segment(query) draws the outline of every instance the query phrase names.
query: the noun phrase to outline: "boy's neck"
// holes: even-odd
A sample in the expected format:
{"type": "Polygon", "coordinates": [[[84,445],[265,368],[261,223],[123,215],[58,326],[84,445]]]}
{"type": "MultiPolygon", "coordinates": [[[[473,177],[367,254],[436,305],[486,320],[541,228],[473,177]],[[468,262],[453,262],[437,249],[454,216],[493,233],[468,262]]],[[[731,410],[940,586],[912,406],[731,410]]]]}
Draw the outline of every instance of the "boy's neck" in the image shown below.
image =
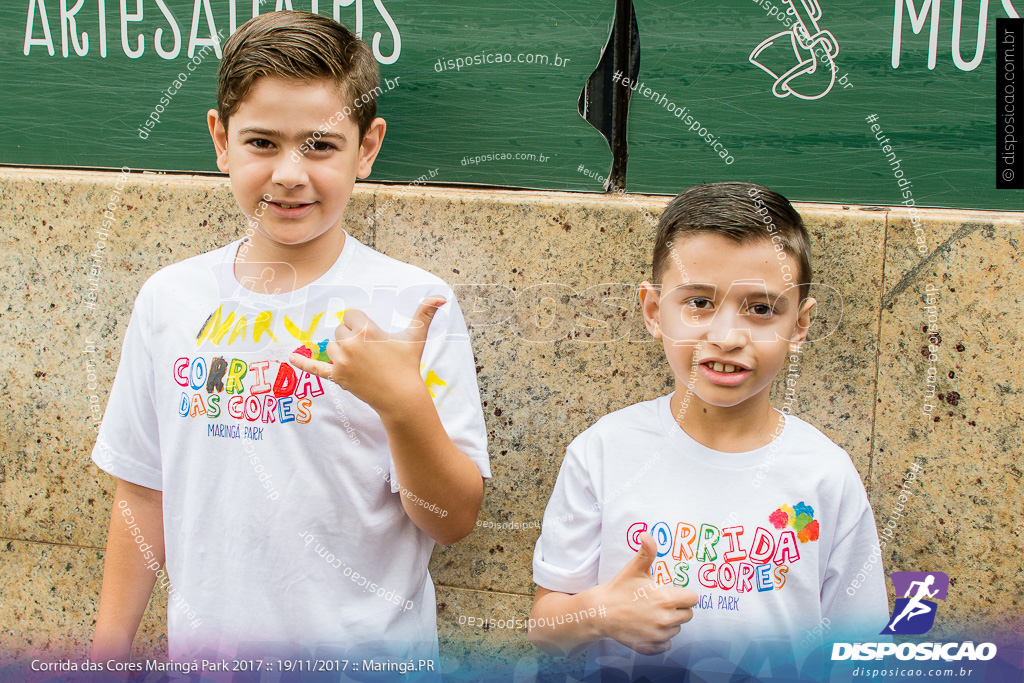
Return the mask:
{"type": "Polygon", "coordinates": [[[252,235],[240,248],[234,264],[234,273],[237,280],[253,291],[271,293],[286,293],[305,287],[318,279],[332,267],[344,248],[346,237],[344,230],[339,226],[301,245],[283,245],[271,242],[257,232],[252,235]],[[279,265],[288,267],[274,267],[279,265]]]}
{"type": "Polygon", "coordinates": [[[671,397],[670,406],[674,420],[690,437],[707,448],[726,453],[742,453],[768,445],[781,431],[786,418],[771,407],[767,390],[750,401],[735,406],[723,407],[707,404],[691,391],[688,405],[683,400],[688,390],[685,384],[677,384],[676,391],[671,397]]]}

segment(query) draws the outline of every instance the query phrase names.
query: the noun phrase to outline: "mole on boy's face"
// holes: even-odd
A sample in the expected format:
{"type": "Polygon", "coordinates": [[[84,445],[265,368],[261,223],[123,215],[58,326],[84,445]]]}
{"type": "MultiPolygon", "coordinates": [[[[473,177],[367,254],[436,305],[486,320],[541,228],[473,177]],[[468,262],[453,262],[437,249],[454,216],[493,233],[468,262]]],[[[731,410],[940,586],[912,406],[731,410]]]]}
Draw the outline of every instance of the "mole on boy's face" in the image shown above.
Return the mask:
{"type": "Polygon", "coordinates": [[[813,299],[800,306],[795,258],[790,255],[781,260],[769,240],[740,244],[719,235],[702,234],[679,240],[665,263],[660,296],[646,295],[644,306],[649,328],[658,337],[662,338],[667,357],[675,375],[677,390],[689,388],[707,404],[719,406],[733,406],[766,393],[791,351],[791,341],[798,342],[804,338],[813,299]]]}
{"type": "Polygon", "coordinates": [[[336,88],[330,84],[292,81],[274,77],[265,77],[256,81],[228,122],[226,150],[218,155],[218,167],[229,173],[233,191],[240,207],[250,220],[257,222],[255,240],[264,239],[282,245],[299,245],[310,241],[340,225],[359,169],[360,143],[357,124],[352,116],[342,118],[333,125],[324,125],[347,105],[336,88]],[[265,207],[259,204],[268,196],[265,207]]]}

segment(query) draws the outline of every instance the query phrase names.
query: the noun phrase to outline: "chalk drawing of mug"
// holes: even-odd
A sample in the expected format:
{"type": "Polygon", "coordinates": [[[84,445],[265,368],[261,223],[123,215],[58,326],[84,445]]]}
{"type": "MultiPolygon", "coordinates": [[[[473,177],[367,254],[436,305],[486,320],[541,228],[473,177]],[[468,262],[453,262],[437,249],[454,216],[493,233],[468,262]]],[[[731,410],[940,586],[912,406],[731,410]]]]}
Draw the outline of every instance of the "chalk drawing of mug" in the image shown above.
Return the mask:
{"type": "Polygon", "coordinates": [[[821,17],[822,12],[817,0],[782,0],[784,6],[788,6],[787,13],[796,17],[792,29],[770,36],[753,49],[749,57],[750,62],[763,70],[775,80],[771,92],[777,97],[782,98],[792,95],[800,99],[813,100],[821,98],[831,90],[835,82],[837,68],[834,61],[839,49],[837,41],[829,31],[820,29],[817,22],[821,17]]]}

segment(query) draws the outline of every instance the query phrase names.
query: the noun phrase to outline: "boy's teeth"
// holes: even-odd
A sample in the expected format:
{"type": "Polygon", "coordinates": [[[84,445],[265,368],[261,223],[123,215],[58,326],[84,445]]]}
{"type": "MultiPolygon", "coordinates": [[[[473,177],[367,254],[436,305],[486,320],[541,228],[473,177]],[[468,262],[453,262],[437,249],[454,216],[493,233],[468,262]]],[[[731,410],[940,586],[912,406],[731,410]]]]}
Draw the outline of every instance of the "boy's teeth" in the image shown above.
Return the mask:
{"type": "Polygon", "coordinates": [[[287,209],[297,208],[302,205],[300,204],[287,204],[281,203],[280,206],[287,209]]]}
{"type": "Polygon", "coordinates": [[[721,372],[730,373],[741,370],[738,366],[736,366],[729,364],[723,364],[719,362],[714,362],[710,364],[713,370],[717,372],[721,372]]]}

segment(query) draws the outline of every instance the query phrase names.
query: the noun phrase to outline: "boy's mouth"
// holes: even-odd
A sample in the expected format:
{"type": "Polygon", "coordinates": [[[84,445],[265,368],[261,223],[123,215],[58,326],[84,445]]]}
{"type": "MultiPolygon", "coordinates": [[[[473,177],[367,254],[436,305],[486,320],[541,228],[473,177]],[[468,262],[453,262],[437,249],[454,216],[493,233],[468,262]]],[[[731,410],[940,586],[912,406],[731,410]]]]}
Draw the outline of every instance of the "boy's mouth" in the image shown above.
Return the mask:
{"type": "Polygon", "coordinates": [[[302,217],[309,212],[315,203],[311,202],[307,203],[298,203],[274,201],[269,201],[268,204],[272,212],[276,215],[287,218],[297,218],[302,217]]]}
{"type": "Polygon", "coordinates": [[[751,370],[739,365],[724,363],[717,361],[705,361],[700,364],[701,371],[705,378],[715,384],[726,386],[734,386],[740,384],[751,374],[751,370]]]}
{"type": "Polygon", "coordinates": [[[743,366],[728,364],[715,361],[711,361],[704,363],[709,369],[719,372],[731,373],[746,370],[743,366]]]}

